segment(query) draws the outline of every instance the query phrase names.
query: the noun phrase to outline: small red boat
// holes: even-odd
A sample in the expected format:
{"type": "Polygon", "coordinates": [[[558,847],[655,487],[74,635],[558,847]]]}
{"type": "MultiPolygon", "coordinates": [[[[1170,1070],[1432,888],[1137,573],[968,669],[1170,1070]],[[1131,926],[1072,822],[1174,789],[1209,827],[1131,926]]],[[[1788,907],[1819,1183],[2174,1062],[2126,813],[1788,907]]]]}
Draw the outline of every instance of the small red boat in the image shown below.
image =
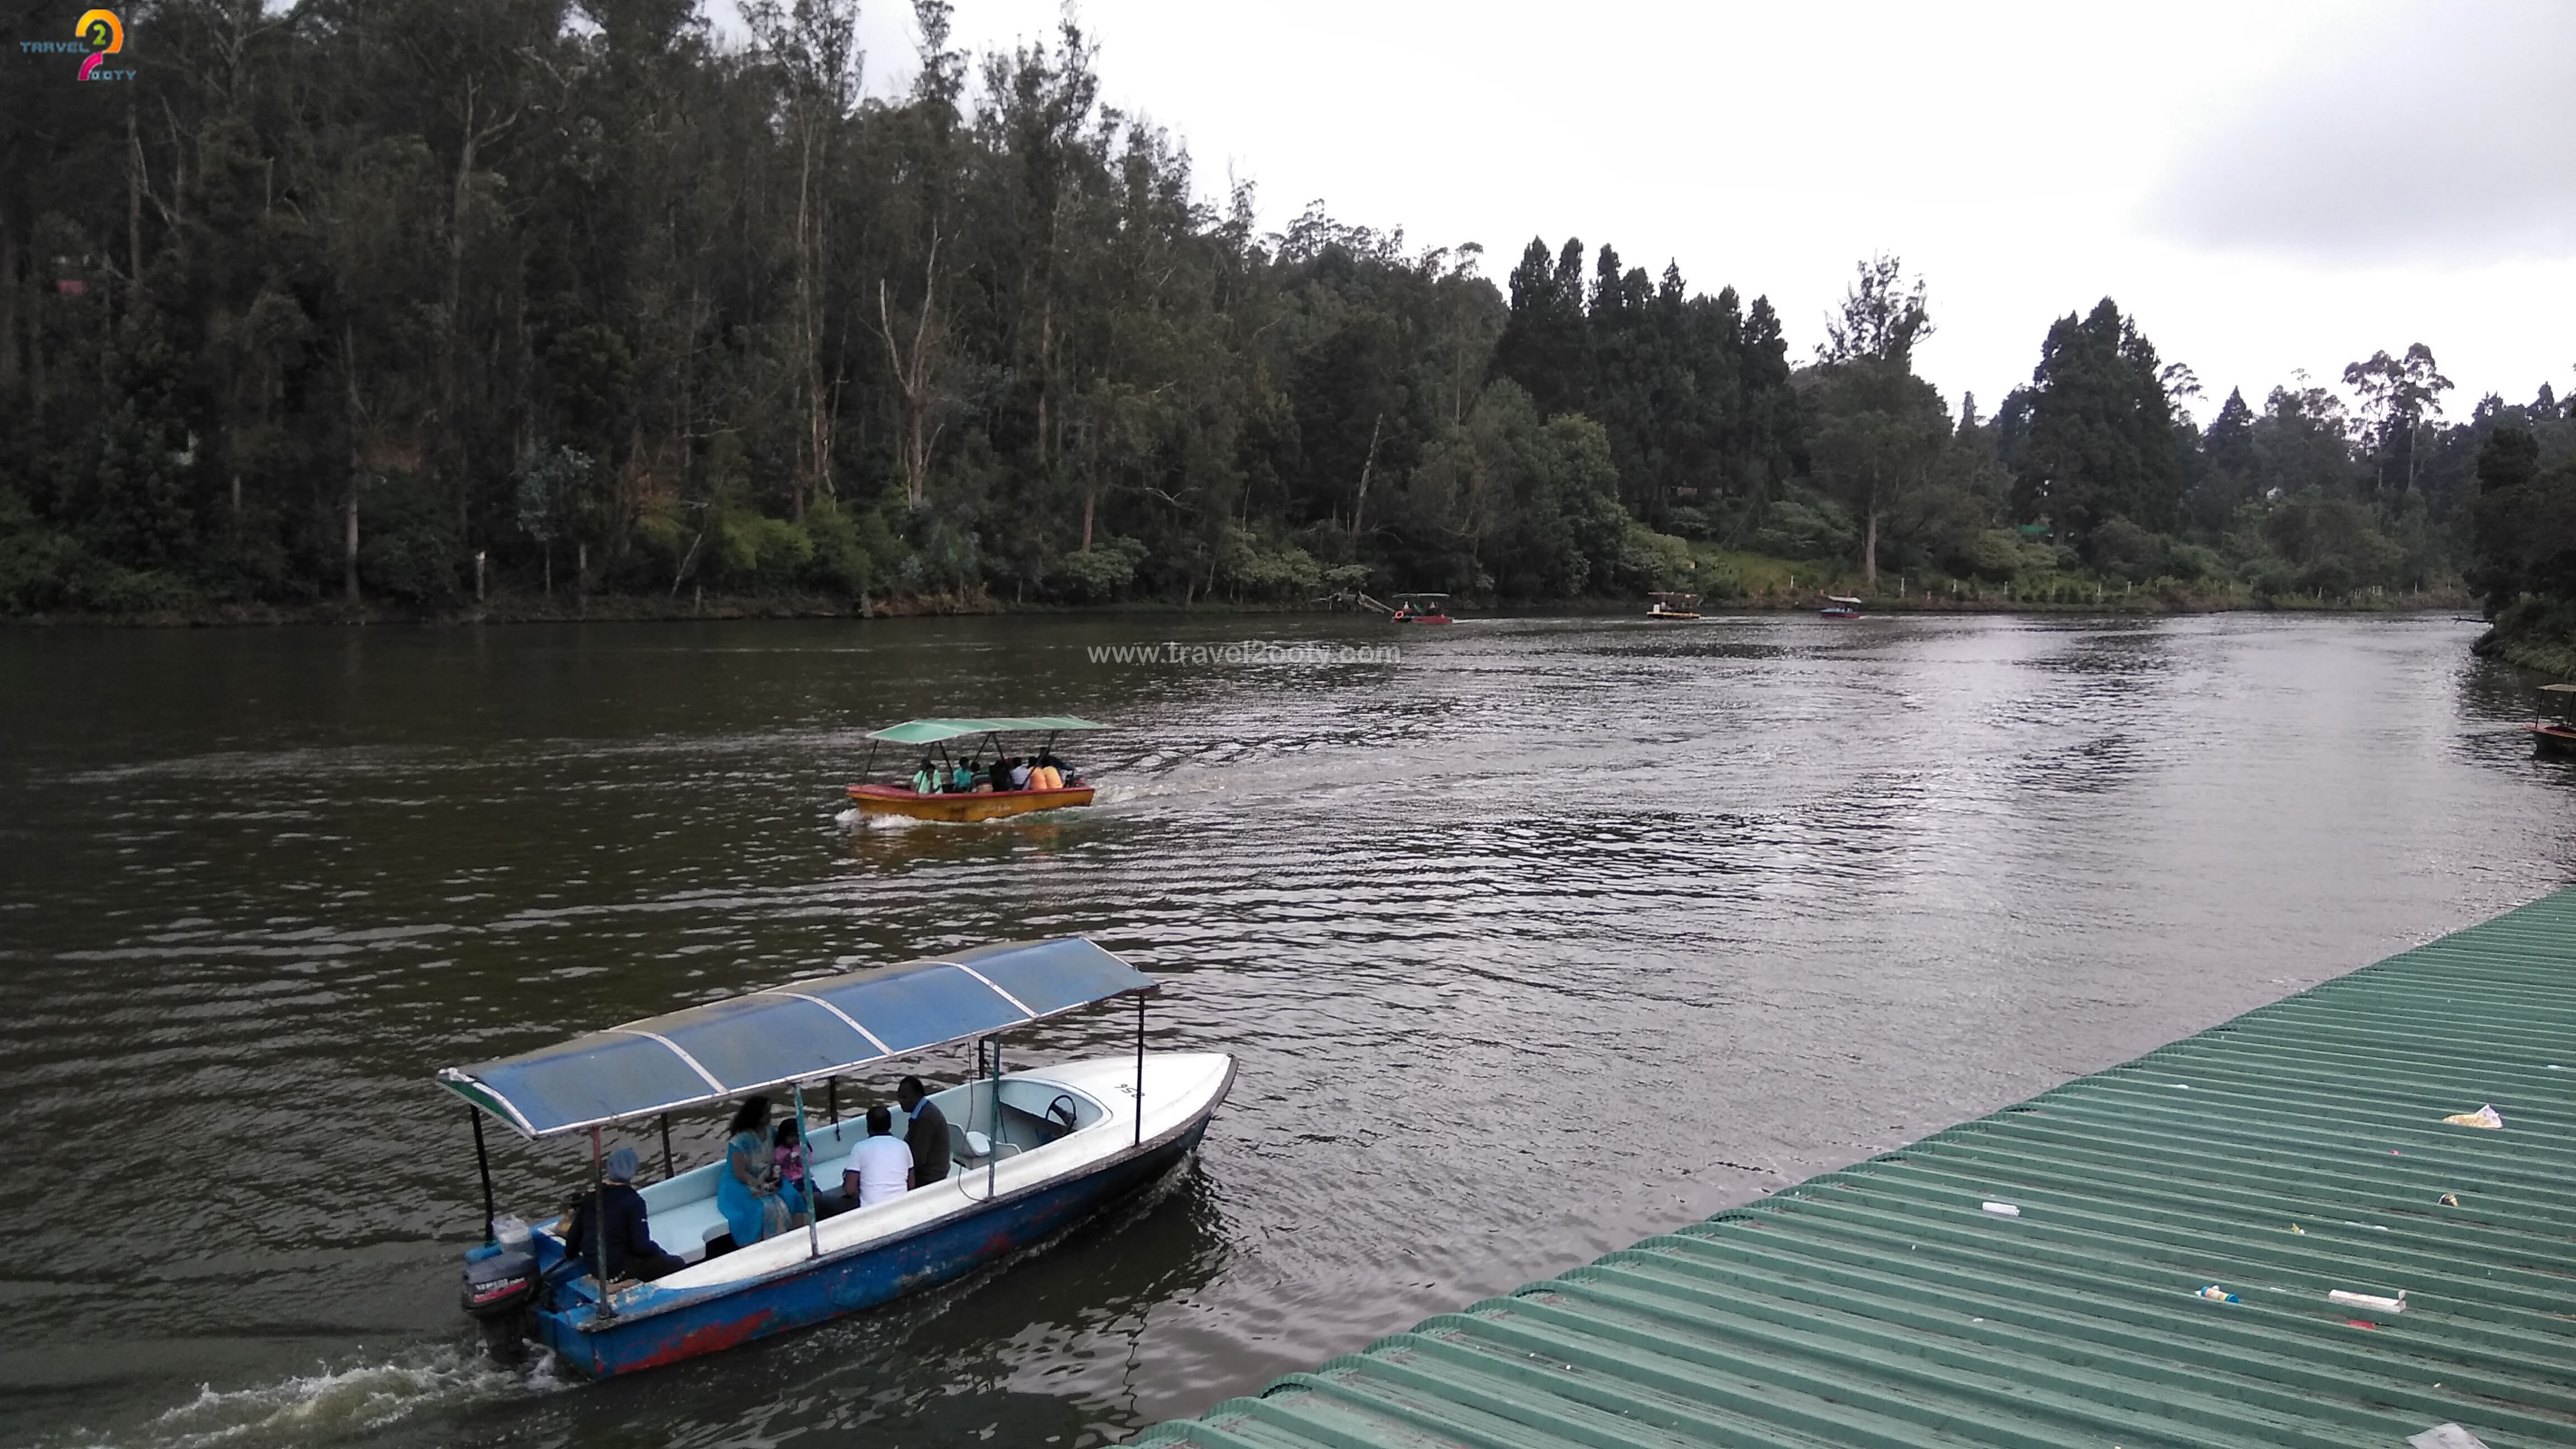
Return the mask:
{"type": "MultiPolygon", "coordinates": [[[[2576,755],[2576,722],[2541,720],[2524,727],[2532,737],[2535,755],[2547,756],[2576,755]]],[[[2564,697],[2576,693],[2576,683],[2561,682],[2539,686],[2542,692],[2564,697]]]]}
{"type": "Polygon", "coordinates": [[[1454,622],[1445,609],[1446,594],[1432,593],[1407,593],[1393,595],[1398,605],[1390,615],[1389,622],[1401,624],[1449,624],[1454,622]]]}

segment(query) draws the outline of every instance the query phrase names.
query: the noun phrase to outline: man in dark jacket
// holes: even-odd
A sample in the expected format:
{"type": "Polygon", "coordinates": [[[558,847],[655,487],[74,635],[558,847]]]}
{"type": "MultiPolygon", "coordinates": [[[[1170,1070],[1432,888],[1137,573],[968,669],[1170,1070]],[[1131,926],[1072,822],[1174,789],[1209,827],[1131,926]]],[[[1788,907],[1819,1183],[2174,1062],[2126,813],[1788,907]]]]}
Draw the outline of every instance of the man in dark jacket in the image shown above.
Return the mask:
{"type": "Polygon", "coordinates": [[[911,1119],[905,1138],[914,1160],[913,1185],[917,1188],[945,1181],[952,1161],[948,1123],[939,1108],[928,1100],[922,1081],[916,1076],[907,1075],[898,1086],[898,1103],[911,1119]]]}
{"type": "Polygon", "coordinates": [[[604,1166],[604,1181],[597,1196],[586,1195],[576,1208],[567,1245],[569,1257],[595,1273],[598,1268],[598,1251],[590,1236],[595,1216],[606,1222],[605,1245],[607,1277],[652,1281],[686,1267],[682,1260],[661,1250],[649,1236],[647,1207],[630,1181],[638,1166],[637,1154],[631,1148],[619,1148],[610,1154],[604,1166]],[[593,1214],[594,1203],[604,1201],[604,1213],[593,1214]]]}

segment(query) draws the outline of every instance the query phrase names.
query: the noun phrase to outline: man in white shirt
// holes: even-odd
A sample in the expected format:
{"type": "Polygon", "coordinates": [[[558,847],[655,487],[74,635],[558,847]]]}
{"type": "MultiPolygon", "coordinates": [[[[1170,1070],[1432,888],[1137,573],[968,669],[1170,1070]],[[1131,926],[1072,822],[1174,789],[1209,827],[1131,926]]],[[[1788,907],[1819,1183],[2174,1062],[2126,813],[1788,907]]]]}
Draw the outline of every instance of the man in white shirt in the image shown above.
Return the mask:
{"type": "Polygon", "coordinates": [[[843,1187],[850,1200],[860,1208],[899,1197],[910,1189],[913,1172],[913,1155],[903,1139],[890,1136],[892,1119],[889,1109],[882,1104],[871,1107],[866,1117],[867,1137],[851,1152],[843,1174],[843,1187]]]}

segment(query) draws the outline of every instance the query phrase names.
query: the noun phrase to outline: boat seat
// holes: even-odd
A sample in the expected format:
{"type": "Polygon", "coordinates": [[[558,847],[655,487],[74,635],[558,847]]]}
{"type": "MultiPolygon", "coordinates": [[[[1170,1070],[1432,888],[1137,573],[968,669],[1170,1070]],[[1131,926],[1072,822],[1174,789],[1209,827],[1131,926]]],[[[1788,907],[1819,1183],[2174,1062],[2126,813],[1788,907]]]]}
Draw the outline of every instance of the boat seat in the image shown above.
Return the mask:
{"type": "Polygon", "coordinates": [[[676,1206],[650,1210],[647,1219],[647,1228],[654,1242],[666,1251],[691,1263],[701,1261],[707,1254],[708,1240],[728,1234],[727,1224],[713,1197],[709,1196],[676,1206]]]}
{"type": "Polygon", "coordinates": [[[974,1150],[974,1140],[983,1139],[996,1157],[1007,1157],[1020,1154],[1023,1148],[1006,1141],[993,1143],[981,1133],[970,1133],[953,1122],[949,1126],[950,1151],[954,1170],[981,1166],[985,1160],[985,1155],[974,1150]]]}

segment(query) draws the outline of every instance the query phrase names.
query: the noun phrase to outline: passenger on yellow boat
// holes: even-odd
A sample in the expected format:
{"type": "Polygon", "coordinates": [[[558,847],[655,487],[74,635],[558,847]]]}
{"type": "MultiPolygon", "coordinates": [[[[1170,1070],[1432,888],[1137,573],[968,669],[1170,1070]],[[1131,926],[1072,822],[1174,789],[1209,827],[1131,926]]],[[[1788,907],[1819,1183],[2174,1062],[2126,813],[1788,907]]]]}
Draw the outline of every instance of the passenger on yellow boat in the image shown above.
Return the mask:
{"type": "Polygon", "coordinates": [[[996,792],[1006,791],[1012,788],[1009,763],[1005,757],[997,754],[989,769],[989,789],[996,792]]]}
{"type": "Polygon", "coordinates": [[[951,793],[971,793],[975,787],[975,773],[963,762],[954,762],[951,766],[947,783],[947,790],[951,793]]]}
{"type": "Polygon", "coordinates": [[[915,793],[925,795],[939,792],[941,780],[937,767],[928,757],[923,757],[913,777],[912,786],[915,793]]]}
{"type": "Polygon", "coordinates": [[[1032,772],[1028,761],[1020,757],[1013,757],[1010,768],[1011,789],[1024,791],[1030,789],[1032,772]]]}
{"type": "Polygon", "coordinates": [[[1046,762],[1049,757],[1041,755],[1039,762],[1032,770],[1032,788],[1040,790],[1057,790],[1063,788],[1061,773],[1054,767],[1046,762]]]}

